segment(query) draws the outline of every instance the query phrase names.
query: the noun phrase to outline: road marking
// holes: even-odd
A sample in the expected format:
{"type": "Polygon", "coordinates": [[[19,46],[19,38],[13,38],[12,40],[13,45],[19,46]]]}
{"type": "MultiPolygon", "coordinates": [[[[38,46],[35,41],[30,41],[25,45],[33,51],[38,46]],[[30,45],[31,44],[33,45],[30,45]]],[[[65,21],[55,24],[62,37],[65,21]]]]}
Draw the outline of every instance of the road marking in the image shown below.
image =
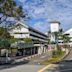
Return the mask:
{"type": "Polygon", "coordinates": [[[53,67],[57,67],[59,65],[54,64],[50,64],[46,66],[39,70],[38,72],[43,72],[47,69],[53,67]]]}
{"type": "Polygon", "coordinates": [[[38,72],[42,72],[46,70],[46,69],[51,67],[53,64],[50,64],[46,66],[39,70],[38,72]]]}

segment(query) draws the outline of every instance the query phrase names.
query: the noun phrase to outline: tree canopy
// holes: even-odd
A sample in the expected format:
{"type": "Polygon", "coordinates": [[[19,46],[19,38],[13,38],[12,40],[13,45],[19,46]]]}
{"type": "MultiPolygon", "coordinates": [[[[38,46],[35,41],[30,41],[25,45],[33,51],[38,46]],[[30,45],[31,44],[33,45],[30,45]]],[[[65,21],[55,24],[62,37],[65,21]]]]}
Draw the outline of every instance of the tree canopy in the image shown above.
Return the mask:
{"type": "Polygon", "coordinates": [[[10,42],[6,39],[0,39],[0,48],[9,48],[10,46],[10,42]]]}
{"type": "Polygon", "coordinates": [[[12,17],[16,19],[17,20],[19,20],[22,16],[22,18],[26,18],[24,17],[26,16],[23,11],[22,6],[17,5],[15,1],[16,0],[0,0],[0,24],[5,21],[7,21],[5,20],[9,17],[12,17]]]}
{"type": "Polygon", "coordinates": [[[9,41],[11,37],[9,33],[6,28],[0,27],[0,48],[9,48],[10,46],[10,41],[9,41]]]}
{"type": "Polygon", "coordinates": [[[24,38],[24,42],[29,43],[27,42],[32,42],[32,39],[30,38],[24,38]]]}
{"type": "Polygon", "coordinates": [[[11,37],[9,33],[6,28],[0,27],[0,39],[9,39],[11,37]]]}
{"type": "Polygon", "coordinates": [[[70,41],[70,37],[69,36],[64,34],[63,36],[62,34],[62,38],[64,43],[68,43],[70,41]]]}

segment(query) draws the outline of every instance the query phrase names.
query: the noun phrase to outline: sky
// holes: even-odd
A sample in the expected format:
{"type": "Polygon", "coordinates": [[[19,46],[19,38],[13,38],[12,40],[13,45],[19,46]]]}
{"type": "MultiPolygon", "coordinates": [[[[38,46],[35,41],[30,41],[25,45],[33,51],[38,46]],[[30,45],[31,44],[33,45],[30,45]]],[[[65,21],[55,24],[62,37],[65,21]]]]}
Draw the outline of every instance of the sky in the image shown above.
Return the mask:
{"type": "Polygon", "coordinates": [[[35,28],[36,29],[40,30],[40,31],[45,33],[46,32],[50,29],[50,25],[49,22],[52,21],[56,20],[60,21],[61,25],[61,26],[63,29],[65,31],[72,27],[72,0],[16,0],[16,2],[20,4],[21,5],[22,5],[24,11],[27,12],[27,13],[30,18],[27,22],[27,24],[35,28]]]}

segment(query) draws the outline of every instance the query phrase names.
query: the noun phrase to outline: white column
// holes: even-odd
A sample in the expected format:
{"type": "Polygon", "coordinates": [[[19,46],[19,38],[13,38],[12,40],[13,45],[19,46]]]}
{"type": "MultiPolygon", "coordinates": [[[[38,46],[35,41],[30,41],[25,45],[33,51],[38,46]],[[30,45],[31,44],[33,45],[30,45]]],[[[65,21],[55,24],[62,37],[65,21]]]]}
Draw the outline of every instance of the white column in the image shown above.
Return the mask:
{"type": "Polygon", "coordinates": [[[43,45],[40,45],[38,49],[38,54],[42,54],[43,52],[43,45]]]}

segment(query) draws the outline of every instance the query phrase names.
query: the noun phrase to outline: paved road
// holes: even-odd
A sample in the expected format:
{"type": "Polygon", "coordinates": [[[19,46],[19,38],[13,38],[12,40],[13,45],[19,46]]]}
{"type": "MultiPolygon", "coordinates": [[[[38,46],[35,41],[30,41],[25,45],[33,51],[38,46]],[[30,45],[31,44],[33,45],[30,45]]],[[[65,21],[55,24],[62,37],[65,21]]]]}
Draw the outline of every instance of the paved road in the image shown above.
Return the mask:
{"type": "Polygon", "coordinates": [[[43,72],[72,72],[72,49],[71,51],[67,57],[62,61],[54,65],[58,65],[55,67],[50,68],[43,72]]]}
{"type": "Polygon", "coordinates": [[[29,60],[17,62],[15,64],[7,65],[0,65],[0,72],[36,72],[44,67],[46,65],[40,65],[39,62],[44,60],[48,58],[50,58],[50,57],[49,53],[45,54],[44,54],[40,56],[36,56],[36,57],[29,60]]]}
{"type": "Polygon", "coordinates": [[[51,53],[49,52],[45,54],[43,54],[40,56],[38,56],[34,58],[32,58],[28,64],[36,65],[40,63],[40,62],[51,58],[51,53]]]}
{"type": "Polygon", "coordinates": [[[13,66],[8,66],[3,69],[0,69],[0,72],[36,72],[40,69],[44,67],[43,65],[30,65],[24,64],[26,65],[22,64],[24,65],[18,65],[20,66],[17,65],[16,67],[16,65],[12,67],[13,66]]]}

